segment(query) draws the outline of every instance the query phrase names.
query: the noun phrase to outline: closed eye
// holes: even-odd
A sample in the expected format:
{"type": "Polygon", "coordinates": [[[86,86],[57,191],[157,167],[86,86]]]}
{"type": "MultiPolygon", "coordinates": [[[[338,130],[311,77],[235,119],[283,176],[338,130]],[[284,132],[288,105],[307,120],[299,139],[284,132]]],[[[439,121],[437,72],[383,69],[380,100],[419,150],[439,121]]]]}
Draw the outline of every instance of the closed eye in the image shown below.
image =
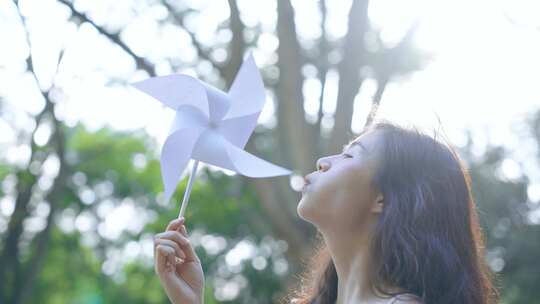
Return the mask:
{"type": "Polygon", "coordinates": [[[346,153],[342,153],[342,155],[346,158],[352,158],[354,157],[350,154],[346,153]]]}

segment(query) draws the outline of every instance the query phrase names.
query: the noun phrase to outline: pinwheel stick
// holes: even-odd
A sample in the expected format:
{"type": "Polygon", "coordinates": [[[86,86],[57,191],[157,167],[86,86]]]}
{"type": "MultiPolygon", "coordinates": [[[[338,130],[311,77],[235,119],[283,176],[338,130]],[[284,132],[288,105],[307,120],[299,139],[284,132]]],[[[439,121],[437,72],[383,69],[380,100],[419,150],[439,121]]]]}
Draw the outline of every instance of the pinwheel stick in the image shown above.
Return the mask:
{"type": "Polygon", "coordinates": [[[199,161],[195,159],[192,169],[184,195],[183,200],[181,206],[180,212],[178,217],[180,218],[184,216],[185,210],[187,206],[192,187],[199,161]]]}

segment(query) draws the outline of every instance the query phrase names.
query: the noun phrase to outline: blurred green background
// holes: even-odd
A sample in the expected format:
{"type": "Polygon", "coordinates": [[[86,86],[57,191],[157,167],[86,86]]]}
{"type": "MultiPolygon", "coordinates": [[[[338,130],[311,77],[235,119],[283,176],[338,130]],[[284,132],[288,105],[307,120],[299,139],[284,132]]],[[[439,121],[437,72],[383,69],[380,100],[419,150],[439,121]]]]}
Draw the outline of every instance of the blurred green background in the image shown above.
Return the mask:
{"type": "Polygon", "coordinates": [[[296,215],[301,176],[312,171],[318,157],[338,151],[377,114],[383,118],[435,128],[443,127],[471,170],[473,188],[487,242],[487,261],[499,280],[503,303],[539,303],[540,262],[540,161],[540,94],[537,82],[540,65],[540,22],[529,14],[538,6],[532,2],[469,2],[377,1],[174,1],[170,0],[110,1],[0,1],[0,245],[0,303],[169,303],[153,270],[153,234],[163,231],[169,221],[177,217],[186,179],[181,182],[171,203],[163,200],[158,153],[173,115],[156,101],[128,87],[130,82],[157,75],[187,73],[227,90],[247,51],[253,52],[264,78],[268,99],[259,123],[247,146],[248,151],[295,171],[294,176],[253,180],[205,165],[199,170],[186,214],[187,226],[206,273],[205,303],[275,303],[294,285],[311,248],[315,230],[296,215]]]}

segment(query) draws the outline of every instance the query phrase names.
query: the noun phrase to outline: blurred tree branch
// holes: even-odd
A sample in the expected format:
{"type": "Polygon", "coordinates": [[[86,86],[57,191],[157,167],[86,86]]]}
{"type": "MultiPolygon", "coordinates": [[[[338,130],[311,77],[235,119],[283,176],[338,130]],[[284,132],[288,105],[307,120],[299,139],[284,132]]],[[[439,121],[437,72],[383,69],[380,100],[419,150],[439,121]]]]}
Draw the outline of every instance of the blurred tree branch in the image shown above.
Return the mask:
{"type": "MultiPolygon", "coordinates": [[[[318,60],[315,60],[318,74],[320,80],[321,86],[319,101],[319,106],[317,116],[317,120],[315,129],[316,134],[319,135],[322,133],[321,124],[323,117],[323,107],[324,97],[326,86],[326,82],[328,71],[330,67],[328,58],[330,50],[330,44],[328,40],[326,28],[327,17],[327,13],[326,0],[319,0],[319,8],[321,12],[321,22],[320,26],[321,30],[321,37],[319,41],[319,47],[318,60]]],[[[322,137],[317,148],[318,151],[323,151],[327,143],[322,137]]]]}
{"type": "MultiPolygon", "coordinates": [[[[373,55],[370,59],[376,67],[375,71],[377,84],[377,88],[375,93],[372,98],[372,103],[370,111],[367,116],[366,122],[364,128],[372,124],[376,116],[382,97],[387,85],[395,75],[404,74],[420,69],[427,58],[429,58],[428,54],[423,54],[424,60],[417,59],[419,51],[414,48],[413,43],[413,39],[419,24],[417,19],[407,30],[404,36],[396,46],[384,49],[373,55]]],[[[379,45],[383,45],[381,41],[379,40],[379,45]]]]}
{"type": "MultiPolygon", "coordinates": [[[[304,246],[302,242],[303,235],[297,226],[291,212],[283,212],[287,207],[291,199],[286,197],[286,193],[294,196],[287,182],[287,177],[278,179],[281,183],[275,180],[265,179],[250,179],[244,178],[244,180],[250,182],[254,187],[271,224],[273,230],[279,238],[286,240],[289,245],[288,257],[292,260],[300,256],[304,246]]],[[[239,12],[236,0],[229,0],[231,29],[233,33],[233,37],[229,46],[229,50],[230,58],[226,68],[225,78],[228,88],[232,83],[233,79],[243,60],[243,56],[246,45],[243,35],[245,27],[241,21],[239,12]]],[[[254,134],[247,143],[246,147],[248,151],[257,153],[257,149],[254,142],[258,135],[254,134]]]]}
{"type": "Polygon", "coordinates": [[[161,0],[161,4],[163,4],[167,9],[169,13],[175,22],[181,27],[185,30],[190,37],[193,45],[197,51],[198,57],[202,58],[206,60],[214,66],[217,70],[222,78],[224,77],[224,67],[216,63],[210,56],[209,50],[205,50],[202,44],[198,40],[194,32],[188,29],[185,24],[185,17],[189,10],[179,12],[166,0],[161,0]]]}
{"type": "Polygon", "coordinates": [[[278,122],[277,126],[279,142],[281,147],[290,147],[285,150],[285,162],[295,168],[303,172],[308,172],[313,166],[315,159],[314,153],[315,149],[313,127],[307,124],[304,115],[304,110],[303,106],[304,100],[302,90],[304,78],[301,72],[304,60],[300,52],[300,47],[296,31],[293,8],[289,0],[277,0],[278,11],[277,32],[279,42],[278,51],[278,57],[279,77],[276,95],[279,101],[277,104],[277,112],[278,122]]]}
{"type": "MultiPolygon", "coordinates": [[[[64,153],[64,136],[61,125],[54,112],[55,104],[50,98],[50,93],[54,86],[54,80],[52,87],[46,90],[40,88],[38,79],[34,70],[34,61],[30,39],[25,20],[21,13],[18,1],[14,1],[21,24],[24,29],[29,50],[29,55],[27,59],[27,68],[34,78],[36,85],[45,101],[44,109],[35,117],[36,124],[29,137],[31,152],[27,168],[20,170],[16,173],[17,179],[16,185],[17,195],[15,202],[15,209],[9,221],[0,260],[0,281],[4,283],[0,287],[0,302],[11,303],[24,303],[26,298],[31,292],[36,275],[40,269],[48,247],[51,226],[57,209],[56,207],[59,194],[63,190],[67,168],[64,153]],[[51,187],[45,198],[50,207],[46,220],[46,227],[31,241],[35,244],[36,250],[26,261],[24,266],[18,249],[21,236],[23,232],[23,221],[31,216],[29,207],[38,179],[38,173],[33,172],[29,167],[36,161],[42,165],[49,155],[57,155],[59,162],[59,173],[54,179],[51,187]],[[48,144],[44,145],[45,149],[38,146],[33,138],[36,132],[45,119],[51,120],[53,126],[48,144]]],[[[56,66],[57,71],[64,54],[61,50],[56,66]]]]}
{"type": "Polygon", "coordinates": [[[338,90],[337,105],[334,120],[334,125],[331,133],[329,145],[327,149],[327,153],[340,153],[343,145],[348,141],[351,134],[351,127],[354,99],[358,92],[362,84],[363,80],[360,74],[360,69],[365,63],[365,41],[364,37],[369,28],[368,13],[368,0],[354,0],[349,13],[348,28],[343,48],[343,56],[338,66],[339,79],[338,90]]]}
{"type": "Polygon", "coordinates": [[[102,27],[97,24],[92,20],[84,13],[78,11],[70,1],[66,0],[57,0],[61,3],[68,7],[74,17],[76,17],[82,21],[91,24],[98,32],[111,40],[115,44],[122,48],[126,52],[134,59],[136,64],[138,68],[145,70],[150,76],[156,76],[155,67],[145,59],[135,54],[121,39],[119,33],[111,33],[106,30],[102,27]]]}

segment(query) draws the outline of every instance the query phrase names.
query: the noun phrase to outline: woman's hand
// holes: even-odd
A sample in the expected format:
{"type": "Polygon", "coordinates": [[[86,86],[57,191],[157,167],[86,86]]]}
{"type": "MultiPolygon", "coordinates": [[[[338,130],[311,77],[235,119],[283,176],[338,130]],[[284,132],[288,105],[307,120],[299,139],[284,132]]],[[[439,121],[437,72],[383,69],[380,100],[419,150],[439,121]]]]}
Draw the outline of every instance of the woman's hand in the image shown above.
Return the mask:
{"type": "Polygon", "coordinates": [[[158,276],[165,291],[171,302],[175,304],[203,304],[204,275],[200,261],[192,247],[188,239],[188,235],[184,223],[184,218],[174,220],[169,223],[165,232],[154,235],[154,251],[155,271],[158,276]]]}

